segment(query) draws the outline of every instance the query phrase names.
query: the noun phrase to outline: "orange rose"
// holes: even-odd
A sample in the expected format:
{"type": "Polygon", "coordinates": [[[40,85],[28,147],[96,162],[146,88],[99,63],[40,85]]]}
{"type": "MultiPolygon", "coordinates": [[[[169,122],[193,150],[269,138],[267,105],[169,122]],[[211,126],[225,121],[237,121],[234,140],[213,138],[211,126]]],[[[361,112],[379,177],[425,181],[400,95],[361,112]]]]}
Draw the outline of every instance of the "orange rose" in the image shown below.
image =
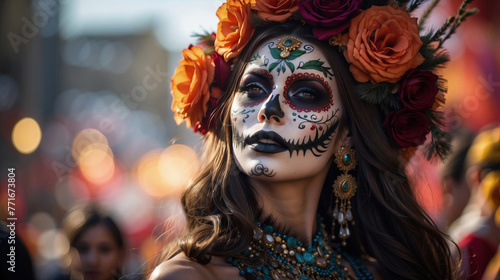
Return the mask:
{"type": "Polygon", "coordinates": [[[217,53],[224,57],[225,61],[228,61],[238,55],[246,45],[252,36],[255,28],[250,24],[251,6],[249,0],[229,0],[221,6],[217,11],[217,15],[220,20],[218,24],[216,40],[215,41],[215,49],[217,53]]]}
{"type": "Polygon", "coordinates": [[[267,21],[283,22],[287,20],[294,12],[298,10],[298,8],[296,0],[262,0],[256,1],[258,0],[252,0],[251,2],[253,10],[257,11],[257,15],[261,18],[267,21]]]}
{"type": "Polygon", "coordinates": [[[351,20],[348,34],[344,35],[343,40],[343,44],[348,46],[343,53],[349,63],[351,63],[350,70],[354,77],[359,82],[367,82],[378,83],[386,81],[392,83],[396,83],[404,74],[408,70],[414,68],[423,63],[424,59],[419,50],[423,43],[420,38],[416,18],[410,18],[409,14],[405,11],[388,6],[372,6],[351,20]]]}
{"type": "Polygon", "coordinates": [[[214,78],[214,65],[210,56],[206,56],[200,47],[190,46],[189,48],[182,51],[183,57],[175,71],[171,79],[171,94],[173,97],[172,107],[171,108],[174,113],[174,119],[179,126],[185,120],[188,128],[202,121],[208,109],[208,104],[210,97],[210,85],[214,78]]]}

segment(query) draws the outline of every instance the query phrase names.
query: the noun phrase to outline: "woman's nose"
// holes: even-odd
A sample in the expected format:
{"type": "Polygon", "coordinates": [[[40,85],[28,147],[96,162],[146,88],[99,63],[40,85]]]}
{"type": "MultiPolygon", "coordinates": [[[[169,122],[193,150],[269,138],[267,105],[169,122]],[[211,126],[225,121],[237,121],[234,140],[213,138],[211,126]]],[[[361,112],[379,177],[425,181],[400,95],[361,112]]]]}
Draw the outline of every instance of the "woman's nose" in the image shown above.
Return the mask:
{"type": "Polygon", "coordinates": [[[91,250],[84,255],[84,260],[87,265],[91,265],[94,266],[99,262],[99,258],[98,254],[95,250],[91,250]]]}
{"type": "Polygon", "coordinates": [[[285,115],[280,106],[280,103],[279,98],[280,94],[275,94],[277,95],[271,95],[271,97],[265,102],[261,108],[261,109],[258,114],[258,121],[261,122],[268,121],[277,124],[281,125],[284,124],[284,117],[285,115]]]}

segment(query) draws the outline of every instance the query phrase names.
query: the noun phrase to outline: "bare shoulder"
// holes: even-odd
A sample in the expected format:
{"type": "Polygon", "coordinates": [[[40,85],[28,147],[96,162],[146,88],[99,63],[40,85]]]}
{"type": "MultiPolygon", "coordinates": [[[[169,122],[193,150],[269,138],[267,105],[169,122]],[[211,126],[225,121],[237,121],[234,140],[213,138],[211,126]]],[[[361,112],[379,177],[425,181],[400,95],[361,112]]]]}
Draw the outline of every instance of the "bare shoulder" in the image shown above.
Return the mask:
{"type": "Polygon", "coordinates": [[[149,279],[150,280],[173,280],[180,279],[203,280],[215,280],[213,274],[204,266],[200,264],[195,261],[190,259],[183,253],[179,253],[179,254],[169,260],[162,263],[157,267],[154,270],[149,279]]]}

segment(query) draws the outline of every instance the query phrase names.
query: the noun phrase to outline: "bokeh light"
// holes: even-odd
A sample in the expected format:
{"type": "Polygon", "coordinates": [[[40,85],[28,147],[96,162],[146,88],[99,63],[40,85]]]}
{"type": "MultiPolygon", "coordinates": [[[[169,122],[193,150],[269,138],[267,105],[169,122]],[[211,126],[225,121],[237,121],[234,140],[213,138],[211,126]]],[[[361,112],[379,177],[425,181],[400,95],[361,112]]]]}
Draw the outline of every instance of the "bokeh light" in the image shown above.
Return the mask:
{"type": "Polygon", "coordinates": [[[70,246],[69,242],[67,238],[61,231],[54,229],[43,232],[40,237],[38,241],[38,246],[40,255],[47,259],[59,259],[69,252],[70,246]]]}
{"type": "Polygon", "coordinates": [[[81,171],[85,178],[95,184],[103,184],[109,181],[113,177],[115,167],[114,163],[113,154],[109,146],[102,144],[94,144],[87,146],[86,150],[83,150],[78,159],[79,166],[81,171]]]}
{"type": "Polygon", "coordinates": [[[188,146],[179,144],[175,144],[167,148],[162,152],[155,150],[148,153],[140,159],[137,165],[135,174],[140,185],[148,194],[157,197],[162,197],[172,195],[178,195],[184,188],[188,182],[198,170],[199,166],[199,162],[197,154],[188,146]]]}
{"type": "Polygon", "coordinates": [[[161,174],[171,189],[182,190],[184,189],[190,179],[198,172],[199,166],[199,160],[195,151],[186,145],[176,144],[167,148],[162,152],[159,163],[160,164],[161,174]]]}
{"type": "Polygon", "coordinates": [[[38,212],[34,214],[33,214],[28,222],[32,225],[40,232],[44,232],[56,228],[56,223],[54,219],[51,215],[46,212],[38,212]]]}
{"type": "Polygon", "coordinates": [[[159,165],[159,161],[161,154],[161,150],[153,150],[144,155],[139,161],[135,168],[135,175],[138,182],[141,188],[147,193],[153,196],[157,197],[161,197],[167,195],[170,191],[167,186],[163,179],[159,165]]]}
{"type": "Polygon", "coordinates": [[[21,153],[25,154],[29,154],[35,151],[39,145],[42,137],[42,133],[39,125],[35,119],[29,118],[22,118],[14,127],[12,133],[12,140],[13,144],[17,150],[21,153]]]}
{"type": "Polygon", "coordinates": [[[96,144],[108,145],[108,142],[104,134],[99,131],[95,129],[89,128],[90,129],[85,129],[79,132],[74,138],[72,146],[72,153],[75,160],[78,161],[81,153],[90,146],[96,144]]]}
{"type": "Polygon", "coordinates": [[[73,140],[72,151],[73,156],[78,164],[83,176],[89,181],[95,184],[103,184],[109,181],[113,176],[115,167],[113,153],[105,136],[99,131],[95,129],[85,129],[78,133],[73,140]]]}

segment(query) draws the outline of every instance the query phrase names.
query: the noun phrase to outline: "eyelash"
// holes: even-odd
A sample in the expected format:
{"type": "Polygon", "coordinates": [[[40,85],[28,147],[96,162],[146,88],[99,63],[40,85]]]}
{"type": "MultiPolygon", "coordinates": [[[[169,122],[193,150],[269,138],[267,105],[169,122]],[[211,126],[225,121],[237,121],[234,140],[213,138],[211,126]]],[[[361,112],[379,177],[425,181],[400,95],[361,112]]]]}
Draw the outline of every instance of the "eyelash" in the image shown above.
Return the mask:
{"type": "Polygon", "coordinates": [[[300,88],[294,92],[289,94],[289,96],[295,96],[299,97],[300,98],[304,98],[304,96],[296,96],[298,95],[303,93],[307,93],[311,95],[311,98],[305,98],[308,99],[318,98],[318,91],[312,88],[304,87],[302,87],[300,88]]]}
{"type": "Polygon", "coordinates": [[[268,94],[267,92],[261,84],[254,82],[250,82],[252,83],[245,84],[240,87],[239,91],[247,95],[251,95],[256,93],[252,93],[251,90],[253,88],[258,88],[267,95],[268,94]]]}

